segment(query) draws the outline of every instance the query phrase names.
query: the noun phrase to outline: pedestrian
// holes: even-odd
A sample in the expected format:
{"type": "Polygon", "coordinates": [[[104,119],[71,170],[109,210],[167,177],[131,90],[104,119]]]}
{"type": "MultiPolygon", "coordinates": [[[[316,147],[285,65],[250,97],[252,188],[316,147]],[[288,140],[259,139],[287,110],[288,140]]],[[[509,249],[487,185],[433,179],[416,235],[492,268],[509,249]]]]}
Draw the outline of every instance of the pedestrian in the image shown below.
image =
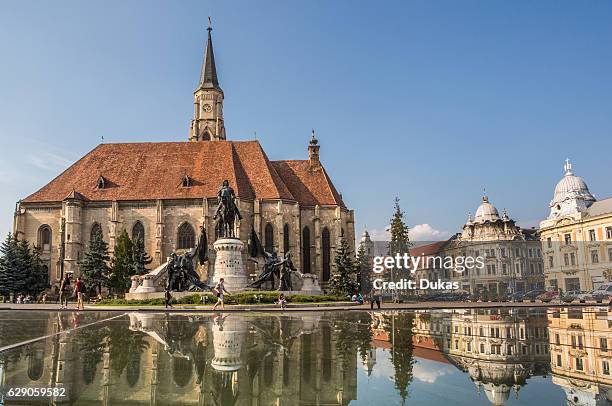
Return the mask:
{"type": "Polygon", "coordinates": [[[60,299],[60,307],[61,309],[65,309],[67,308],[68,298],[68,292],[70,288],[70,278],[68,274],[65,274],[60,286],[59,301],[60,299]]]}
{"type": "Polygon", "coordinates": [[[171,305],[172,296],[170,292],[171,291],[167,289],[165,292],[165,308],[169,308],[167,307],[173,308],[172,303],[171,305]]]}
{"type": "Polygon", "coordinates": [[[278,299],[278,303],[283,310],[284,310],[286,306],[285,306],[287,301],[286,300],[284,293],[280,293],[278,299]]]}
{"type": "Polygon", "coordinates": [[[225,289],[224,284],[224,278],[221,278],[214,288],[214,292],[218,299],[212,309],[214,311],[217,307],[220,303],[223,311],[224,309],[224,292],[230,295],[230,293],[225,289]]]}
{"type": "Polygon", "coordinates": [[[381,307],[381,300],[380,296],[378,292],[372,292],[370,296],[370,303],[371,309],[374,309],[374,303],[376,303],[378,309],[382,308],[381,307]]]}
{"type": "Polygon", "coordinates": [[[77,277],[77,280],[75,284],[74,290],[74,294],[76,297],[77,301],[77,305],[76,307],[78,311],[79,309],[84,310],[83,301],[83,296],[84,285],[80,277],[77,277]]]}

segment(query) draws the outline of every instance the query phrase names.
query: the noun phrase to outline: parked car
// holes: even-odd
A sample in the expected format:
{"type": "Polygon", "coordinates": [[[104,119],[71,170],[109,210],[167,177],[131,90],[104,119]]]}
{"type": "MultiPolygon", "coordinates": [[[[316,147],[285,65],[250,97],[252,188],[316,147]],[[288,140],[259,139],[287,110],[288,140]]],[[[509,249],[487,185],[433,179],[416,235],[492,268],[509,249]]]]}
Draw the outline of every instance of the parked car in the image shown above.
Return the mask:
{"type": "Polygon", "coordinates": [[[603,284],[598,288],[591,293],[592,298],[597,300],[612,299],[612,282],[608,282],[603,284]]]}
{"type": "Polygon", "coordinates": [[[536,289],[527,292],[524,294],[523,299],[528,300],[535,300],[538,296],[544,294],[542,293],[546,293],[546,291],[542,289],[536,289]]]}
{"type": "Polygon", "coordinates": [[[558,298],[560,293],[559,290],[551,289],[537,296],[536,299],[544,301],[550,301],[554,299],[558,298]]]}
{"type": "Polygon", "coordinates": [[[562,292],[561,299],[565,301],[569,301],[577,299],[584,299],[583,295],[584,296],[590,294],[587,292],[576,290],[574,290],[570,291],[562,292]]]}

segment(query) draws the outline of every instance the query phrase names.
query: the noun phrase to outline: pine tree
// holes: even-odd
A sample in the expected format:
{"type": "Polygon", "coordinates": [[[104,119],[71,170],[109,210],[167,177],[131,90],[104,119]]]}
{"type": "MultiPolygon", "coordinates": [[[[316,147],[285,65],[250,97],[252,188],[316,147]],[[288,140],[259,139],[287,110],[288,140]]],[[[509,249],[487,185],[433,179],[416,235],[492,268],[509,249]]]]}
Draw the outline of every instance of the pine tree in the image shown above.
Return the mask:
{"type": "Polygon", "coordinates": [[[360,244],[357,253],[357,276],[359,284],[360,291],[364,294],[368,293],[372,289],[370,277],[370,270],[371,268],[364,244],[360,244]]]}
{"type": "Polygon", "coordinates": [[[8,295],[11,293],[16,293],[18,286],[16,278],[18,274],[19,262],[19,258],[17,246],[17,242],[9,232],[4,242],[0,246],[0,293],[3,295],[8,295]]]}
{"type": "Polygon", "coordinates": [[[88,248],[84,255],[84,259],[80,262],[81,273],[81,277],[85,286],[89,289],[95,287],[101,294],[101,287],[107,283],[110,270],[108,263],[111,260],[108,252],[108,245],[103,239],[102,232],[97,227],[96,230],[93,234],[88,248]]]}
{"type": "Polygon", "coordinates": [[[18,271],[16,276],[18,288],[17,288],[19,292],[28,293],[33,293],[32,288],[36,283],[35,279],[37,275],[34,274],[33,269],[33,259],[29,243],[25,240],[18,240],[17,242],[18,264],[19,262],[18,271]]]}
{"type": "Polygon", "coordinates": [[[40,257],[40,251],[37,247],[33,247],[31,254],[31,274],[33,281],[31,287],[32,292],[35,296],[42,292],[50,287],[49,282],[49,276],[48,272],[43,263],[40,257]]]}
{"type": "Polygon", "coordinates": [[[385,319],[384,328],[394,344],[391,350],[391,359],[394,369],[394,381],[395,387],[402,399],[402,404],[404,404],[408,395],[408,388],[413,378],[413,367],[414,363],[413,354],[413,335],[414,313],[403,312],[396,315],[387,315],[383,316],[385,319]]]}
{"type": "Polygon", "coordinates": [[[109,288],[113,289],[117,293],[125,293],[129,288],[131,282],[130,277],[135,274],[135,269],[133,259],[133,244],[127,233],[127,230],[123,230],[116,242],[108,283],[109,288]]]}
{"type": "Polygon", "coordinates": [[[412,244],[409,239],[409,228],[406,224],[404,218],[404,213],[401,209],[399,203],[399,198],[396,197],[394,203],[395,211],[391,220],[390,229],[391,239],[389,245],[389,254],[393,256],[398,253],[402,254],[407,253],[412,246],[412,244]]]}
{"type": "Polygon", "coordinates": [[[347,241],[344,236],[341,235],[334,260],[335,264],[335,269],[329,281],[330,288],[334,294],[343,295],[352,295],[357,289],[357,283],[356,276],[357,270],[353,260],[351,252],[347,241]]]}
{"type": "Polygon", "coordinates": [[[132,260],[134,269],[134,275],[142,275],[146,274],[150,270],[146,267],[152,262],[152,258],[148,254],[145,249],[143,240],[137,236],[133,242],[133,256],[132,260]]]}

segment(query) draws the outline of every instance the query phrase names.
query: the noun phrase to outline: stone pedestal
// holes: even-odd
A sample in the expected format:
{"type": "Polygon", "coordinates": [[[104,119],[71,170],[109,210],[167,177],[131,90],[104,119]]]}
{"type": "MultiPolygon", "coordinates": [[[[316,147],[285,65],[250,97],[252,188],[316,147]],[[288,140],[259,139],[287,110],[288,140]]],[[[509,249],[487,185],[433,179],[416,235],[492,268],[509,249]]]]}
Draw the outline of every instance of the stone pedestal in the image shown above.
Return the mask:
{"type": "Polygon", "coordinates": [[[211,366],[218,371],[231,372],[236,371],[242,368],[243,364],[241,357],[243,344],[248,333],[248,328],[246,320],[243,316],[230,315],[225,317],[219,316],[214,319],[212,328],[213,336],[213,340],[214,356],[211,362],[211,366]]]}
{"type": "Polygon", "coordinates": [[[242,252],[244,248],[243,242],[235,238],[225,238],[216,240],[213,244],[213,247],[216,253],[214,267],[214,271],[209,281],[209,285],[213,287],[222,278],[224,278],[224,285],[227,290],[231,292],[246,288],[249,282],[248,276],[246,275],[245,264],[243,263],[242,252]]]}
{"type": "Polygon", "coordinates": [[[142,276],[142,285],[137,288],[136,288],[135,292],[142,293],[149,293],[156,292],[156,288],[154,282],[154,276],[150,274],[145,274],[147,275],[142,276]]]}
{"type": "Polygon", "coordinates": [[[300,294],[309,295],[321,295],[322,291],[318,282],[318,278],[315,274],[302,274],[301,278],[302,280],[302,286],[299,292],[300,294]]]}

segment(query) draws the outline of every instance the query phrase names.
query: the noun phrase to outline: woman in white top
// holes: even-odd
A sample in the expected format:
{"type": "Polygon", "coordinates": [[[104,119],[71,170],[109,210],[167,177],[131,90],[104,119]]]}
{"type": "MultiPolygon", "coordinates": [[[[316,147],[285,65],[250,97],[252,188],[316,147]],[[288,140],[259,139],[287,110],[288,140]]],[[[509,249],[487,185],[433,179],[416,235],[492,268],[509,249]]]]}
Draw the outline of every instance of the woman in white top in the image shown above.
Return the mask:
{"type": "Polygon", "coordinates": [[[217,303],[213,306],[212,311],[216,310],[217,307],[220,303],[223,311],[224,309],[224,292],[228,294],[229,296],[230,292],[229,292],[225,289],[224,284],[224,278],[221,278],[214,288],[214,292],[218,298],[217,303]]]}

